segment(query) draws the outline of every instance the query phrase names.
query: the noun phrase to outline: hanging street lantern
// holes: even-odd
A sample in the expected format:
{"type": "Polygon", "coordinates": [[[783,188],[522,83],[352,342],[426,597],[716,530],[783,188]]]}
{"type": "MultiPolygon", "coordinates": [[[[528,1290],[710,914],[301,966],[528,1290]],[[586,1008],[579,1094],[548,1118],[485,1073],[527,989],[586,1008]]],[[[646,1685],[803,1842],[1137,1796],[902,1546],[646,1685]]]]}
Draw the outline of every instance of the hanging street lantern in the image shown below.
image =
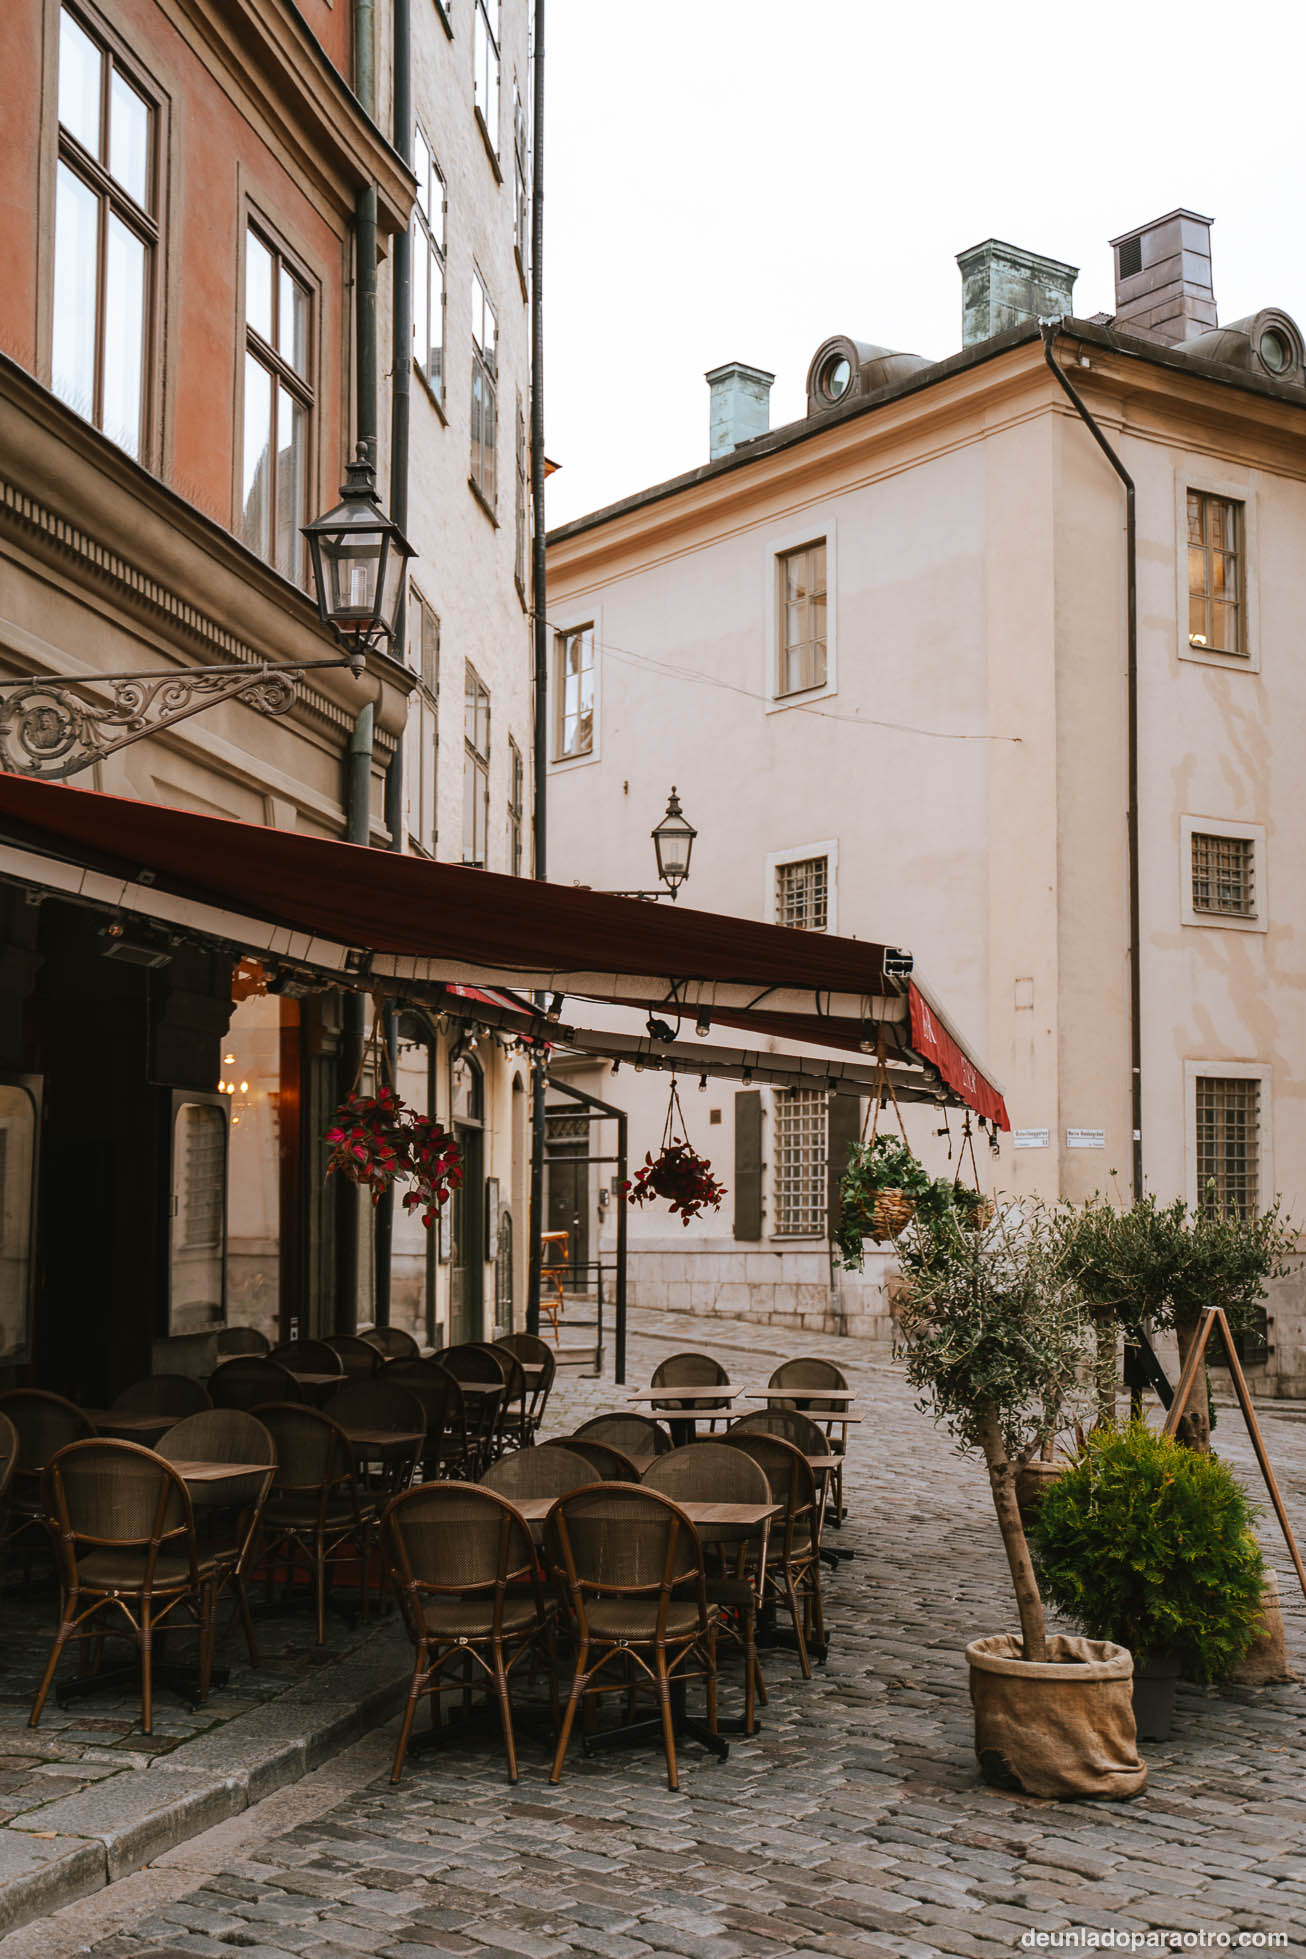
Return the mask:
{"type": "Polygon", "coordinates": [[[673,784],[664,817],[651,833],[654,844],[659,878],[668,888],[674,901],[678,888],[688,877],[693,843],[697,832],[684,817],[676,789],[673,784]]]}
{"type": "Polygon", "coordinates": [[[320,617],[348,652],[355,677],[361,676],[367,653],[394,639],[407,562],[416,554],[394,522],[384,514],[378,499],[366,443],[359,441],[355,460],[348,465],[340,505],[301,528],[310,548],[320,617]]]}

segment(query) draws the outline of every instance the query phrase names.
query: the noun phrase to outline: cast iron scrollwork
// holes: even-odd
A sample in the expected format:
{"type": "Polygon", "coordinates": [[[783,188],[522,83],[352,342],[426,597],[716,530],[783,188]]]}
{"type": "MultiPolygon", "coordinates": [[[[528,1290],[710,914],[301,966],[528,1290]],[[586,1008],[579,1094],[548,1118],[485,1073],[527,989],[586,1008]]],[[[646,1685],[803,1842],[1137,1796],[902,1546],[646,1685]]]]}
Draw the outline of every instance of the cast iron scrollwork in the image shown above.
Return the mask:
{"type": "MultiPolygon", "coordinates": [[[[299,679],[294,669],[239,666],[125,676],[97,676],[82,683],[35,677],[0,684],[0,767],[11,773],[48,780],[68,779],[113,752],[224,700],[240,698],[266,715],[283,716],[295,706],[299,679]],[[112,699],[101,699],[82,690],[92,684],[109,688],[112,699]]],[[[344,662],[313,662],[317,665],[336,665],[344,662]]]]}

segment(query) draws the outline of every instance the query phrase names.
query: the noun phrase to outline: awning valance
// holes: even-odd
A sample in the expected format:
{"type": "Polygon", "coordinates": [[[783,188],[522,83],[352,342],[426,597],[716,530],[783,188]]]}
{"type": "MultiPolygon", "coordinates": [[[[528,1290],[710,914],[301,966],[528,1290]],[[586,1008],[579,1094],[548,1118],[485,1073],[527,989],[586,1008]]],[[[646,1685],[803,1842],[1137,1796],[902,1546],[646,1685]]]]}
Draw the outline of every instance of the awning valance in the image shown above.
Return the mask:
{"type": "Polygon", "coordinates": [[[156,915],[163,895],[204,909],[196,929],[243,941],[242,921],[261,920],[270,928],[250,950],[338,975],[345,984],[508,987],[636,1007],[678,1025],[708,1021],[809,1046],[865,1053],[925,1066],[956,1098],[1006,1128],[1002,1096],[939,1018],[930,1018],[940,1037],[925,1055],[915,1049],[916,990],[900,970],[911,963],[882,945],[497,874],[0,773],[0,836],[27,849],[9,853],[8,875],[22,875],[21,859],[33,851],[66,867],[56,886],[91,901],[156,915]]]}

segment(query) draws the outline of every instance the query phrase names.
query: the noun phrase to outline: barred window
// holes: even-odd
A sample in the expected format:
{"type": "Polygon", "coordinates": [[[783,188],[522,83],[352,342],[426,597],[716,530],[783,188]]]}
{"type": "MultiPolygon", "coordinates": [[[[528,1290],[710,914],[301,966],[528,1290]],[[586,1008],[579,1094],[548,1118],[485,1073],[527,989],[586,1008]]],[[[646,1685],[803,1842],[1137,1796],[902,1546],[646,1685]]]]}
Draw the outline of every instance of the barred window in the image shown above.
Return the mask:
{"type": "Polygon", "coordinates": [[[797,929],[822,932],[828,930],[828,858],[823,855],[776,866],[775,917],[778,924],[797,929]]]}
{"type": "Polygon", "coordinates": [[[1193,831],[1191,838],[1192,860],[1192,901],[1194,910],[1228,916],[1254,917],[1254,845],[1252,837],[1226,837],[1193,831]]]}
{"type": "Polygon", "coordinates": [[[780,588],[777,692],[781,696],[825,685],[827,674],[827,547],[824,538],[807,546],[782,554],[778,561],[780,588]]]}
{"type": "Polygon", "coordinates": [[[1188,569],[1189,612],[1188,641],[1193,648],[1239,654],[1246,652],[1241,619],[1241,552],[1243,505],[1230,499],[1189,489],[1187,493],[1188,569]]]}
{"type": "Polygon", "coordinates": [[[827,1219],[827,1097],[821,1090],[782,1091],[775,1097],[773,1139],[775,1203],[775,1236],[824,1235],[827,1219]]]}
{"type": "Polygon", "coordinates": [[[1196,1078],[1196,1141],[1198,1198],[1202,1210],[1242,1219],[1254,1218],[1259,1208],[1260,1082],[1254,1078],[1200,1076],[1196,1078]]]}

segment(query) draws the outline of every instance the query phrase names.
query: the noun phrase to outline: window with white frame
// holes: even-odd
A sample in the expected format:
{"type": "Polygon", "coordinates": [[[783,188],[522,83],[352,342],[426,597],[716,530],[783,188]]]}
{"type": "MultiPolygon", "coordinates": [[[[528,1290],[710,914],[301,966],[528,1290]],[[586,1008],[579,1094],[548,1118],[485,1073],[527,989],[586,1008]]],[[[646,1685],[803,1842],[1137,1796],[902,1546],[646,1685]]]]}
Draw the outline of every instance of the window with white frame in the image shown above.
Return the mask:
{"type": "Polygon", "coordinates": [[[497,385],[496,318],[479,271],[474,271],[472,281],[473,352],[471,384],[471,480],[485,503],[493,508],[496,494],[497,385]]]}
{"type": "Polygon", "coordinates": [[[829,861],[825,855],[776,864],[775,923],[797,929],[822,932],[828,930],[829,894],[829,861]]]}
{"type": "Polygon", "coordinates": [[[827,1097],[821,1090],[783,1090],[774,1095],[772,1132],[774,1236],[817,1236],[825,1233],[827,1221],[827,1178],[828,1126],[827,1097]]]}
{"type": "Polygon", "coordinates": [[[415,207],[412,294],[414,359],[438,402],[444,403],[447,188],[432,149],[419,125],[414,139],[414,168],[417,180],[417,198],[415,207]]]}
{"type": "Polygon", "coordinates": [[[1260,1204],[1261,1118],[1262,1082],[1255,1076],[1225,1076],[1212,1072],[1194,1077],[1196,1178],[1199,1208],[1210,1213],[1245,1219],[1256,1217],[1260,1204]]]}
{"type": "Polygon", "coordinates": [[[592,753],[594,732],[595,667],[594,628],[592,622],[558,633],[555,640],[555,707],[554,760],[567,760],[592,753]]]}
{"type": "Polygon", "coordinates": [[[524,278],[529,261],[531,229],[530,209],[529,127],[526,108],[518,85],[514,81],[514,148],[513,155],[514,177],[514,242],[520,269],[524,278]]]}
{"type": "Polygon", "coordinates": [[[515,469],[516,490],[515,505],[515,577],[519,595],[524,603],[527,588],[529,533],[527,487],[527,454],[526,421],[520,391],[517,396],[516,417],[515,469]]]}
{"type": "Polygon", "coordinates": [[[1193,912],[1223,917],[1250,918],[1256,916],[1254,839],[1248,835],[1217,835],[1194,828],[1190,835],[1193,912]]]}
{"type": "Polygon", "coordinates": [[[1243,557],[1244,505],[1238,500],[1189,488],[1186,493],[1188,556],[1188,646],[1204,652],[1243,654],[1248,650],[1243,621],[1243,557]]]}
{"type": "Polygon", "coordinates": [[[490,694],[472,665],[468,662],[465,669],[463,863],[483,869],[488,861],[489,778],[490,746],[490,694]]]}
{"type": "Polygon", "coordinates": [[[522,754],[515,740],[509,737],[509,799],[508,804],[510,873],[515,876],[522,875],[524,848],[524,767],[522,754]]]}
{"type": "Polygon", "coordinates": [[[404,778],[407,832],[411,847],[433,856],[437,839],[438,690],[440,622],[438,616],[415,585],[411,585],[409,618],[413,625],[408,636],[409,660],[419,674],[419,683],[409,698],[406,732],[406,760],[404,778]]]}
{"type": "Polygon", "coordinates": [[[780,554],[777,563],[779,590],[779,637],[776,691],[781,696],[825,686],[827,675],[827,551],[825,538],[780,554]]]}
{"type": "Polygon", "coordinates": [[[497,155],[499,148],[499,117],[500,71],[499,32],[500,7],[497,0],[475,0],[474,38],[474,101],[492,151],[497,155]]]}
{"type": "Polygon", "coordinates": [[[143,458],[149,450],[149,371],[153,358],[156,264],[161,242],[158,221],[158,103],[147,94],[145,81],[75,12],[65,5],[59,13],[58,114],[52,308],[51,385],[54,392],[134,458],[143,458]]]}
{"type": "Polygon", "coordinates": [[[310,286],[278,243],[251,223],[245,237],[245,349],[242,472],[242,533],[244,543],[288,578],[301,585],[306,581],[307,551],[300,529],[308,520],[311,424],[314,406],[312,312],[310,286]]]}

